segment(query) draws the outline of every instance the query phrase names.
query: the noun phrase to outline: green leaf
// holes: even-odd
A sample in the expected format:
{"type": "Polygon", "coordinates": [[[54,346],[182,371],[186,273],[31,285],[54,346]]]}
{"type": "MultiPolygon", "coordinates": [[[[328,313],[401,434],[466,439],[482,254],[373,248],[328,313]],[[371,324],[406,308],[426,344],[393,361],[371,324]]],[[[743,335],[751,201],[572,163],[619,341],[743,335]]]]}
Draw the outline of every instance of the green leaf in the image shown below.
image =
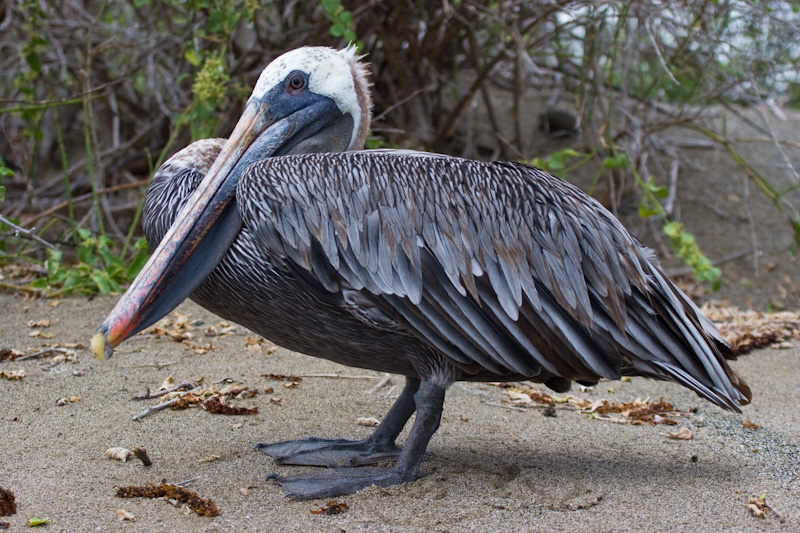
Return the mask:
{"type": "Polygon", "coordinates": [[[656,215],[660,213],[660,211],[656,210],[650,208],[648,203],[645,199],[640,203],[638,213],[641,218],[647,218],[656,215]]]}
{"type": "Polygon", "coordinates": [[[603,166],[610,169],[623,167],[626,166],[629,160],[628,154],[624,152],[620,152],[611,157],[606,157],[603,161],[603,166]]]}
{"type": "Polygon", "coordinates": [[[53,277],[60,266],[60,262],[62,258],[62,252],[57,250],[48,250],[49,257],[45,264],[47,269],[48,277],[53,277]]]}
{"type": "Polygon", "coordinates": [[[336,23],[331,26],[330,32],[332,36],[337,37],[342,37],[346,31],[346,27],[339,23],[336,23]]]}
{"type": "Polygon", "coordinates": [[[136,277],[148,260],[149,256],[147,249],[137,252],[129,264],[126,271],[126,276],[128,279],[132,279],[136,277]]]}
{"type": "Polygon", "coordinates": [[[102,294],[107,294],[112,291],[109,283],[109,279],[106,273],[97,270],[91,275],[92,279],[95,283],[99,289],[102,294]]]}
{"type": "Polygon", "coordinates": [[[41,59],[38,53],[34,51],[31,51],[25,54],[25,59],[29,66],[32,71],[37,73],[41,71],[41,59]]]}
{"type": "Polygon", "coordinates": [[[48,523],[50,519],[46,518],[40,518],[30,517],[32,518],[28,518],[28,526],[30,527],[34,527],[44,525],[48,523]]]}
{"type": "Polygon", "coordinates": [[[677,222],[669,222],[663,225],[663,229],[664,233],[672,239],[677,238],[681,230],[682,224],[677,222]]]}
{"type": "MultiPolygon", "coordinates": [[[[82,282],[82,279],[79,273],[73,269],[66,273],[66,277],[61,284],[61,290],[65,293],[70,293],[75,288],[80,286],[82,282]]],[[[56,285],[60,283],[52,283],[56,285]]]]}
{"type": "Polygon", "coordinates": [[[47,278],[39,278],[30,283],[30,287],[41,290],[45,290],[48,286],[48,282],[47,278]]]}
{"type": "Polygon", "coordinates": [[[339,0],[321,0],[321,4],[323,8],[327,13],[332,14],[336,12],[336,11],[341,5],[339,0]]]}
{"type": "Polygon", "coordinates": [[[95,265],[97,262],[97,258],[93,253],[90,247],[86,246],[80,246],[76,249],[78,260],[82,263],[88,265],[95,265]]]}
{"type": "Polygon", "coordinates": [[[196,67],[202,63],[203,59],[203,55],[202,51],[199,51],[193,48],[186,50],[184,55],[185,59],[191,64],[196,67]]]}

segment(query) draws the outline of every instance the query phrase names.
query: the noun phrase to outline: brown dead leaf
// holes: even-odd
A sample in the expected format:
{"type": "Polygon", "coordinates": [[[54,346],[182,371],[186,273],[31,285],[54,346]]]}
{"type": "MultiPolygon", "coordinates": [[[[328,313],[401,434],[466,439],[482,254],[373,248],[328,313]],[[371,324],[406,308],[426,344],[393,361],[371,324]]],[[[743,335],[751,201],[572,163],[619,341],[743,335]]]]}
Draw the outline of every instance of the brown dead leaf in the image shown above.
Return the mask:
{"type": "Polygon", "coordinates": [[[34,330],[28,333],[29,338],[30,337],[38,337],[47,339],[51,339],[55,336],[51,333],[46,333],[39,330],[34,330]]]}
{"type": "Polygon", "coordinates": [[[264,352],[267,356],[274,353],[278,350],[275,344],[260,337],[245,337],[245,348],[254,353],[264,352]]]}
{"type": "Polygon", "coordinates": [[[239,383],[231,383],[222,389],[219,393],[220,395],[230,397],[236,398],[247,397],[251,397],[258,393],[256,391],[249,391],[254,393],[249,395],[247,395],[249,387],[239,383]]]}
{"type": "Polygon", "coordinates": [[[216,397],[212,397],[201,404],[204,410],[214,414],[235,415],[253,415],[258,414],[258,407],[250,408],[228,406],[220,401],[220,399],[216,397]]]}
{"type": "Polygon", "coordinates": [[[17,381],[22,380],[25,376],[24,370],[20,370],[16,371],[0,371],[0,377],[4,378],[8,380],[15,380],[17,381]]]}
{"type": "Polygon", "coordinates": [[[172,389],[175,385],[174,377],[173,375],[169,375],[162,383],[159,387],[159,390],[167,390],[172,389]]]}
{"type": "Polygon", "coordinates": [[[756,517],[759,518],[766,518],[766,511],[762,509],[759,508],[756,504],[750,503],[749,502],[748,507],[748,508],[751,514],[756,517]]]}
{"type": "Polygon", "coordinates": [[[762,427],[758,424],[753,422],[748,419],[746,419],[742,427],[745,429],[759,429],[762,427]]]}
{"type": "Polygon", "coordinates": [[[50,326],[51,324],[51,320],[49,319],[42,319],[38,320],[32,320],[28,321],[28,326],[32,328],[46,328],[50,326]]]}
{"type": "Polygon", "coordinates": [[[198,461],[198,463],[202,463],[211,462],[218,460],[222,458],[222,455],[210,455],[205,458],[198,461]]]}
{"type": "Polygon", "coordinates": [[[61,300],[52,300],[47,304],[51,307],[54,308],[58,307],[61,303],[61,300]]]}
{"type": "Polygon", "coordinates": [[[240,493],[244,496],[248,496],[250,493],[251,492],[247,489],[249,488],[242,487],[238,489],[240,493]]]}
{"type": "Polygon", "coordinates": [[[182,340],[182,342],[187,348],[192,350],[195,353],[200,355],[205,354],[212,350],[213,346],[210,344],[199,344],[191,341],[187,339],[182,340]]]}
{"type": "Polygon", "coordinates": [[[144,466],[151,466],[152,462],[149,457],[145,448],[141,447],[136,447],[130,451],[142,462],[144,466]]]}
{"type": "MultiPolygon", "coordinates": [[[[557,404],[566,404],[570,407],[586,414],[592,419],[616,423],[628,423],[634,425],[648,424],[653,425],[677,425],[677,421],[673,417],[689,415],[691,413],[678,411],[673,405],[661,399],[657,402],[646,402],[640,399],[629,402],[620,402],[607,399],[599,399],[592,401],[569,395],[561,396],[554,396],[541,392],[536,388],[520,384],[506,383],[500,383],[507,398],[502,398],[502,404],[514,408],[542,407],[546,409],[557,404]]],[[[554,411],[548,410],[545,416],[552,416],[554,411]]]]}
{"type": "Polygon", "coordinates": [[[194,327],[189,316],[181,313],[177,311],[173,311],[172,315],[161,320],[154,325],[141,332],[141,334],[151,334],[159,338],[167,336],[172,340],[176,342],[181,342],[192,338],[192,331],[194,327]]]}
{"type": "Polygon", "coordinates": [[[0,349],[0,362],[7,361],[13,361],[26,354],[14,349],[0,349]]]}
{"type": "Polygon", "coordinates": [[[714,321],[725,339],[730,345],[734,353],[738,355],[744,354],[756,349],[772,345],[779,348],[791,346],[790,339],[800,338],[800,312],[778,312],[768,313],[751,310],[743,311],[736,307],[728,307],[711,304],[706,304],[702,309],[704,314],[714,321]]]}
{"type": "Polygon", "coordinates": [[[686,427],[681,427],[678,431],[670,432],[666,435],[671,439],[682,440],[689,440],[693,438],[693,432],[686,427]]]}
{"type": "Polygon", "coordinates": [[[358,418],[356,421],[357,425],[369,427],[376,427],[380,424],[379,420],[378,420],[374,418],[358,418]]]}
{"type": "Polygon", "coordinates": [[[342,513],[349,509],[349,505],[345,502],[340,503],[336,501],[329,501],[327,507],[321,507],[316,510],[310,510],[310,513],[314,514],[331,515],[341,514],[342,513]]]}
{"type": "Polygon", "coordinates": [[[77,361],[77,353],[73,350],[65,350],[67,351],[57,353],[54,357],[50,359],[51,363],[71,363],[77,361]]]}
{"type": "Polygon", "coordinates": [[[149,482],[148,486],[136,486],[120,487],[117,489],[116,496],[122,498],[132,498],[136,497],[153,498],[160,498],[164,497],[168,499],[187,504],[194,512],[201,516],[207,516],[211,517],[219,515],[219,509],[212,500],[200,498],[198,494],[193,491],[163,481],[158,485],[149,482]]]}
{"type": "Polygon", "coordinates": [[[517,392],[512,389],[507,389],[505,392],[510,399],[507,403],[511,404],[516,406],[530,404],[534,402],[529,395],[524,393],[517,392]]]}
{"type": "Polygon", "coordinates": [[[765,494],[757,498],[753,497],[748,500],[748,509],[752,515],[758,518],[766,518],[767,512],[769,511],[769,507],[766,503],[766,499],[765,494]]]}
{"type": "Polygon", "coordinates": [[[15,501],[15,496],[13,492],[0,486],[0,516],[9,516],[17,513],[15,501]]]}
{"type": "Polygon", "coordinates": [[[117,509],[114,511],[119,521],[131,521],[135,523],[136,519],[132,514],[127,511],[123,509],[117,509]]]}
{"type": "Polygon", "coordinates": [[[174,410],[181,410],[186,409],[194,405],[201,404],[204,400],[202,395],[189,393],[187,394],[179,394],[170,399],[170,395],[164,396],[164,403],[177,397],[177,400],[169,406],[169,409],[174,410]]]}
{"type": "Polygon", "coordinates": [[[135,455],[132,451],[122,447],[112,447],[107,449],[104,453],[109,459],[113,459],[118,460],[122,462],[127,462],[127,459],[135,455]]]}

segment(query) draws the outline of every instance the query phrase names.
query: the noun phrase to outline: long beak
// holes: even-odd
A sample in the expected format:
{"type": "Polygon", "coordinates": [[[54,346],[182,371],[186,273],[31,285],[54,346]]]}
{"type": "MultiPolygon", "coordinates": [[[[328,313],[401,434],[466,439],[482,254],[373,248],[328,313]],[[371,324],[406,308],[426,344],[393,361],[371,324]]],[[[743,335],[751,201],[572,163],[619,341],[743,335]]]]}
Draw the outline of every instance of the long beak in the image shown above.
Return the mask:
{"type": "Polygon", "coordinates": [[[293,127],[286,119],[275,122],[266,104],[252,97],[223,149],[204,179],[182,210],[139,275],[92,338],[91,347],[98,359],[103,360],[112,355],[114,347],[129,337],[151,325],[172,310],[190,294],[219,263],[241,228],[241,220],[234,202],[238,178],[245,166],[257,159],[272,155],[291,134],[293,127]],[[247,152],[258,138],[257,154],[247,152]]]}

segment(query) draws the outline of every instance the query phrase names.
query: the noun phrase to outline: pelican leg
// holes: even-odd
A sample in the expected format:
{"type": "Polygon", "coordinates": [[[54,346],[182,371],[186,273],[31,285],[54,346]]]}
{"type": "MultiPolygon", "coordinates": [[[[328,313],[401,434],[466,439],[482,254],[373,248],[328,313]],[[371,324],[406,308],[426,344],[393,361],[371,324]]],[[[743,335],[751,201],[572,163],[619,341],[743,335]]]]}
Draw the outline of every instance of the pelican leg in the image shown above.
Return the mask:
{"type": "Polygon", "coordinates": [[[423,380],[414,396],[417,414],[413,427],[394,467],[390,468],[333,469],[306,475],[283,477],[272,474],[268,478],[277,480],[285,489],[287,497],[299,500],[332,497],[351,493],[373,485],[384,487],[413,481],[427,474],[419,474],[419,468],[431,437],[439,427],[445,393],[445,389],[423,380]]]}
{"type": "Polygon", "coordinates": [[[416,409],[414,395],[420,387],[420,380],[409,377],[401,394],[371,436],[365,439],[354,441],[343,439],[324,439],[315,437],[269,444],[258,444],[254,447],[273,457],[276,464],[336,467],[351,467],[374,464],[397,460],[401,450],[395,443],[398,436],[409,419],[416,409]]]}

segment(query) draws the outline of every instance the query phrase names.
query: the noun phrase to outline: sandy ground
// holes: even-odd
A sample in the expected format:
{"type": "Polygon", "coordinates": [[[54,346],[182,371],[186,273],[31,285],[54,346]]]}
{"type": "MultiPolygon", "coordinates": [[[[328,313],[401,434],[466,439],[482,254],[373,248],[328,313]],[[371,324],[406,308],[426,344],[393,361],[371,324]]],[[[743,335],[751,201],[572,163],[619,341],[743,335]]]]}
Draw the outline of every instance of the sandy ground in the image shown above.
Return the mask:
{"type": "MultiPolygon", "coordinates": [[[[310,513],[327,501],[290,502],[266,474],[295,474],[303,468],[273,465],[253,444],[308,436],[364,437],[371,429],[356,424],[357,417],[382,417],[393,400],[385,396],[391,385],[368,395],[379,375],[280,350],[270,355],[245,349],[246,329],[224,339],[203,337],[203,328],[221,321],[194,304],[178,308],[198,323],[195,341],[214,344],[211,352],[200,355],[173,341],[140,336],[127,342],[107,364],[96,361],[86,348],[77,350],[77,361],[42,370],[43,360],[0,363],[0,370],[25,370],[23,381],[0,380],[0,486],[14,491],[19,514],[2,518],[16,531],[25,529],[25,515],[50,518],[49,531],[800,531],[800,348],[759,350],[733,364],[754,390],[754,400],[743,416],[724,412],[676,385],[635,378],[631,383],[602,383],[594,390],[573,392],[590,400],[605,397],[621,400],[662,397],[682,409],[697,407],[697,418],[680,422],[695,434],[689,441],[669,440],[666,426],[631,426],[592,420],[575,411],[560,407],[557,418],[544,417],[539,409],[516,411],[498,405],[505,394],[499,387],[483,384],[455,384],[448,393],[441,427],[432,440],[423,468],[433,473],[415,483],[383,489],[371,488],[337,499],[349,504],[349,511],[332,517],[310,513]],[[169,374],[180,380],[235,378],[263,392],[237,404],[260,407],[257,416],[216,416],[199,409],[158,412],[137,423],[130,418],[156,401],[133,401],[132,395],[158,387],[169,374]],[[204,518],[160,500],[115,498],[115,487],[196,478],[187,488],[215,501],[222,513],[216,518],[204,518]],[[136,458],[124,463],[107,459],[103,452],[111,446],[146,447],[154,465],[145,468],[136,458]],[[757,519],[748,513],[748,498],[762,493],[783,518],[757,519]],[[266,373],[294,374],[337,373],[343,377],[308,377],[292,390],[262,376],[266,373]],[[117,521],[116,509],[126,509],[138,522],[117,521]],[[58,406],[58,398],[80,396],[80,401],[58,406]],[[745,418],[762,426],[756,430],[741,427],[745,418]],[[220,455],[219,461],[199,462],[211,455],[220,455]],[[376,376],[349,380],[343,376],[376,376]]],[[[69,298],[53,309],[47,300],[30,301],[0,293],[0,349],[32,350],[46,342],[86,344],[114,302],[115,298],[69,298]],[[54,335],[51,340],[30,337],[29,321],[47,318],[55,323],[40,331],[54,335]]],[[[390,383],[402,388],[403,379],[394,376],[390,383]]]]}

